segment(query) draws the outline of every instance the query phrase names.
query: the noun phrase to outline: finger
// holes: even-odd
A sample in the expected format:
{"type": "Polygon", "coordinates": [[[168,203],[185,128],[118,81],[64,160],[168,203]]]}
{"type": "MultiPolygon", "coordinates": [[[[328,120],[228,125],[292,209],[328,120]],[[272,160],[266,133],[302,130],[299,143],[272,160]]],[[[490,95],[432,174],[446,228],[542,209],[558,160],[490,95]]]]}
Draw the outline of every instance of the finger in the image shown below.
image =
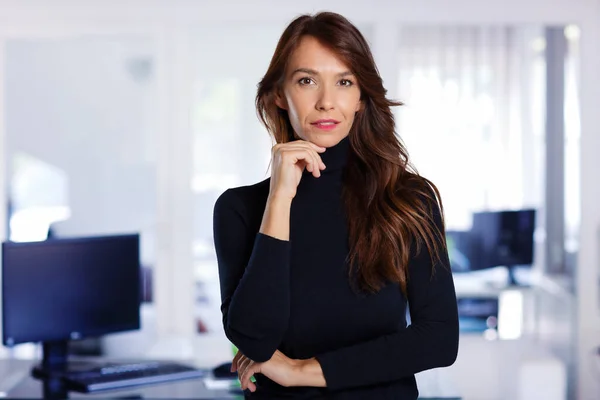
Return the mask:
{"type": "Polygon", "coordinates": [[[320,167],[321,171],[322,170],[326,169],[326,166],[322,160],[321,156],[319,155],[321,154],[317,154],[320,167]]]}
{"type": "Polygon", "coordinates": [[[241,382],[241,381],[243,370],[240,368],[237,369],[238,380],[241,382]]]}
{"type": "Polygon", "coordinates": [[[311,145],[308,150],[311,154],[314,160],[314,166],[310,166],[312,170],[320,170],[318,171],[325,169],[326,167],[322,160],[321,156],[322,155],[318,154],[323,152],[325,148],[313,144],[309,142],[305,142],[311,145]],[[323,149],[322,151],[320,150],[323,149]]]}
{"type": "Polygon", "coordinates": [[[251,380],[254,374],[257,370],[257,366],[255,362],[252,362],[244,372],[243,378],[242,378],[244,383],[243,385],[245,389],[249,389],[250,385],[254,383],[251,380]]]}
{"type": "Polygon", "coordinates": [[[317,152],[311,149],[310,151],[313,164],[313,174],[316,178],[320,177],[321,173],[320,162],[320,158],[317,152]]]}
{"type": "Polygon", "coordinates": [[[237,365],[238,372],[239,374],[243,374],[244,371],[248,366],[251,361],[251,360],[246,357],[242,357],[238,362],[238,367],[237,365]]]}
{"type": "Polygon", "coordinates": [[[317,152],[313,149],[309,149],[311,150],[308,150],[310,157],[311,167],[310,171],[316,178],[320,177],[321,173],[321,170],[325,167],[318,152],[317,152]]]}
{"type": "Polygon", "coordinates": [[[313,162],[304,162],[305,166],[305,169],[312,173],[314,171],[314,167],[313,162]]]}
{"type": "Polygon", "coordinates": [[[307,148],[306,145],[298,148],[299,153],[295,153],[296,157],[303,160],[306,164],[306,169],[310,172],[317,178],[320,177],[320,157],[316,151],[311,148],[307,148]]]}
{"type": "Polygon", "coordinates": [[[242,377],[246,371],[252,363],[253,362],[249,359],[244,357],[240,362],[238,366],[238,378],[240,379],[240,383],[242,381],[242,377]]]}
{"type": "Polygon", "coordinates": [[[234,357],[232,361],[231,372],[235,372],[237,370],[237,366],[241,357],[242,357],[242,354],[239,350],[234,357]]]}
{"type": "Polygon", "coordinates": [[[253,363],[245,369],[242,375],[241,382],[241,386],[243,390],[249,389],[248,388],[251,382],[250,379],[253,375],[255,371],[256,367],[255,363],[253,363]]]}
{"type": "Polygon", "coordinates": [[[317,179],[321,175],[320,171],[325,168],[320,156],[318,153],[305,145],[299,145],[292,147],[280,147],[279,154],[281,158],[287,160],[286,163],[289,162],[299,165],[312,173],[317,179]],[[302,160],[304,164],[299,164],[302,160]]]}
{"type": "Polygon", "coordinates": [[[232,361],[232,367],[238,368],[237,367],[239,363],[240,359],[244,357],[242,352],[238,350],[235,355],[232,361]]]}
{"type": "Polygon", "coordinates": [[[246,369],[240,369],[238,372],[238,377],[240,384],[240,388],[241,386],[242,390],[245,390],[244,381],[244,374],[246,369]]]}
{"type": "Polygon", "coordinates": [[[304,162],[305,168],[309,172],[317,178],[319,174],[319,165],[316,161],[316,157],[315,156],[316,152],[314,150],[303,147],[298,150],[298,153],[295,154],[296,158],[304,162]]]}
{"type": "Polygon", "coordinates": [[[313,156],[313,152],[304,147],[301,148],[287,148],[281,150],[281,158],[286,160],[286,163],[290,163],[297,164],[302,161],[304,162],[307,170],[314,173],[314,171],[319,169],[317,164],[315,164],[315,160],[313,156]]]}
{"type": "Polygon", "coordinates": [[[322,160],[321,155],[317,152],[312,151],[316,159],[316,165],[317,167],[320,171],[325,169],[326,167],[322,160]]]}
{"type": "Polygon", "coordinates": [[[322,153],[326,151],[326,148],[315,144],[311,142],[306,141],[310,146],[310,147],[319,153],[322,153]]]}
{"type": "Polygon", "coordinates": [[[326,148],[322,146],[317,145],[311,142],[303,140],[298,140],[290,142],[283,144],[279,146],[284,146],[290,148],[295,148],[300,147],[309,148],[318,152],[318,153],[322,153],[326,151],[326,148]]]}

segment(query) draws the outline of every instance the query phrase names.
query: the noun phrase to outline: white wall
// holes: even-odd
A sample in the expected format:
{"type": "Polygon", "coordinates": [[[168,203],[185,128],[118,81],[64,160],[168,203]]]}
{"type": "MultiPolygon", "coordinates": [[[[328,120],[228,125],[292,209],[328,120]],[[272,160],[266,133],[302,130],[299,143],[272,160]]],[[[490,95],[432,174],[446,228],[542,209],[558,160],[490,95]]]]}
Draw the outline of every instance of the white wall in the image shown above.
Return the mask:
{"type": "MultiPolygon", "coordinates": [[[[444,0],[424,0],[417,2],[406,0],[378,0],[352,3],[342,0],[307,0],[301,3],[260,0],[249,2],[242,0],[217,1],[203,0],[125,0],[114,4],[95,0],[84,2],[73,0],[55,0],[51,2],[40,0],[2,0],[2,14],[8,17],[7,22],[14,21],[15,16],[42,23],[41,28],[51,20],[53,25],[60,26],[62,22],[72,20],[85,30],[86,25],[81,18],[100,23],[114,24],[116,15],[137,23],[133,29],[167,21],[182,24],[195,24],[201,21],[246,21],[251,20],[276,21],[292,18],[300,13],[330,10],[342,13],[358,23],[375,21],[380,22],[398,21],[434,23],[446,22],[455,23],[461,22],[472,23],[486,22],[497,23],[561,23],[578,21],[591,17],[590,12],[597,4],[597,0],[508,0],[501,2],[466,0],[457,0],[450,3],[444,0]]],[[[27,30],[10,23],[15,32],[27,30]]]]}
{"type": "MultiPolygon", "coordinates": [[[[152,126],[151,109],[153,89],[152,71],[139,77],[133,69],[141,62],[153,56],[148,42],[125,39],[82,38],[69,40],[43,41],[12,40],[6,44],[6,82],[5,87],[8,178],[12,177],[12,163],[17,153],[24,152],[63,170],[68,178],[68,202],[72,215],[69,220],[56,225],[56,233],[61,236],[130,232],[144,230],[149,233],[156,226],[156,129],[152,126]]],[[[144,261],[152,262],[151,246],[142,246],[144,261]]]]}

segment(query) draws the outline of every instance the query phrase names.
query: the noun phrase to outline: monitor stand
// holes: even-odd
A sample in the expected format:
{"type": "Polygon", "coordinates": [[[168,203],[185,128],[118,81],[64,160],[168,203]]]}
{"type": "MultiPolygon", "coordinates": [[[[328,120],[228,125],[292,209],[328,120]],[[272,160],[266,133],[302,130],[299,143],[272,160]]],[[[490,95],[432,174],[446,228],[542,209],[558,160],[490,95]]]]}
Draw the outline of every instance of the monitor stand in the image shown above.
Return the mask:
{"type": "Polygon", "coordinates": [[[69,343],[68,339],[60,341],[42,342],[42,360],[40,364],[32,367],[32,377],[42,380],[57,379],[74,372],[81,372],[98,365],[96,364],[89,362],[78,362],[68,361],[69,352],[68,348],[69,343]]]}
{"type": "Polygon", "coordinates": [[[69,398],[69,393],[67,389],[65,384],[61,378],[49,378],[43,379],[43,398],[52,400],[65,399],[69,398]]]}
{"type": "Polygon", "coordinates": [[[59,377],[66,372],[67,367],[68,349],[68,341],[42,342],[42,360],[40,364],[33,367],[32,374],[35,378],[44,379],[59,377]]]}
{"type": "Polygon", "coordinates": [[[528,285],[521,282],[520,282],[516,279],[515,272],[516,265],[506,265],[505,267],[507,268],[508,274],[508,278],[507,287],[511,288],[520,287],[527,287],[528,285]]]}

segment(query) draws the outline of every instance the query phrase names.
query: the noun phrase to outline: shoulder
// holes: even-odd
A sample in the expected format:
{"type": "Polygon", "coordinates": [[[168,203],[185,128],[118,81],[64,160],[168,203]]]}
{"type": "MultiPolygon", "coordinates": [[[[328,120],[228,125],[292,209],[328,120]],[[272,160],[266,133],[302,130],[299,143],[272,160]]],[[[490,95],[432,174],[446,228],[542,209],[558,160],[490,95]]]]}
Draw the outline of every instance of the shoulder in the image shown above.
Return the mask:
{"type": "Polygon", "coordinates": [[[399,185],[398,189],[400,193],[408,191],[416,196],[411,196],[421,204],[425,204],[429,207],[435,208],[441,205],[441,201],[438,189],[430,180],[418,174],[407,171],[400,184],[399,185]]]}
{"type": "Polygon", "coordinates": [[[215,213],[229,210],[234,211],[245,217],[249,216],[259,211],[262,213],[269,193],[270,181],[270,177],[264,180],[255,184],[229,188],[219,196],[215,203],[215,213]],[[262,212],[260,209],[262,205],[262,212]]]}
{"type": "Polygon", "coordinates": [[[416,173],[408,172],[399,188],[400,193],[404,193],[405,198],[408,198],[408,205],[424,220],[428,221],[432,225],[438,229],[443,229],[444,225],[444,211],[440,192],[433,182],[426,178],[416,173]]]}

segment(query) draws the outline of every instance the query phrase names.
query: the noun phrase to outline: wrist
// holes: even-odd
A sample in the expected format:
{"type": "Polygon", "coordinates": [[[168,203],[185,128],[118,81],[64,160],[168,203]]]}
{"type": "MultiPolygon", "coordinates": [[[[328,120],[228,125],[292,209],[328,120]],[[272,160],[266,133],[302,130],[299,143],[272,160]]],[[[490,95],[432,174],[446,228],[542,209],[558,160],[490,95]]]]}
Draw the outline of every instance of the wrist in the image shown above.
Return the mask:
{"type": "Polygon", "coordinates": [[[267,199],[267,205],[280,206],[290,206],[293,200],[293,196],[277,193],[270,193],[267,199]]]}
{"type": "Polygon", "coordinates": [[[291,210],[291,199],[284,197],[268,196],[266,205],[260,229],[261,234],[262,233],[284,241],[289,241],[289,233],[290,227],[289,223],[291,210]]]}
{"type": "Polygon", "coordinates": [[[293,386],[325,387],[326,383],[320,363],[319,363],[315,357],[310,359],[300,360],[295,360],[293,386]]]}

